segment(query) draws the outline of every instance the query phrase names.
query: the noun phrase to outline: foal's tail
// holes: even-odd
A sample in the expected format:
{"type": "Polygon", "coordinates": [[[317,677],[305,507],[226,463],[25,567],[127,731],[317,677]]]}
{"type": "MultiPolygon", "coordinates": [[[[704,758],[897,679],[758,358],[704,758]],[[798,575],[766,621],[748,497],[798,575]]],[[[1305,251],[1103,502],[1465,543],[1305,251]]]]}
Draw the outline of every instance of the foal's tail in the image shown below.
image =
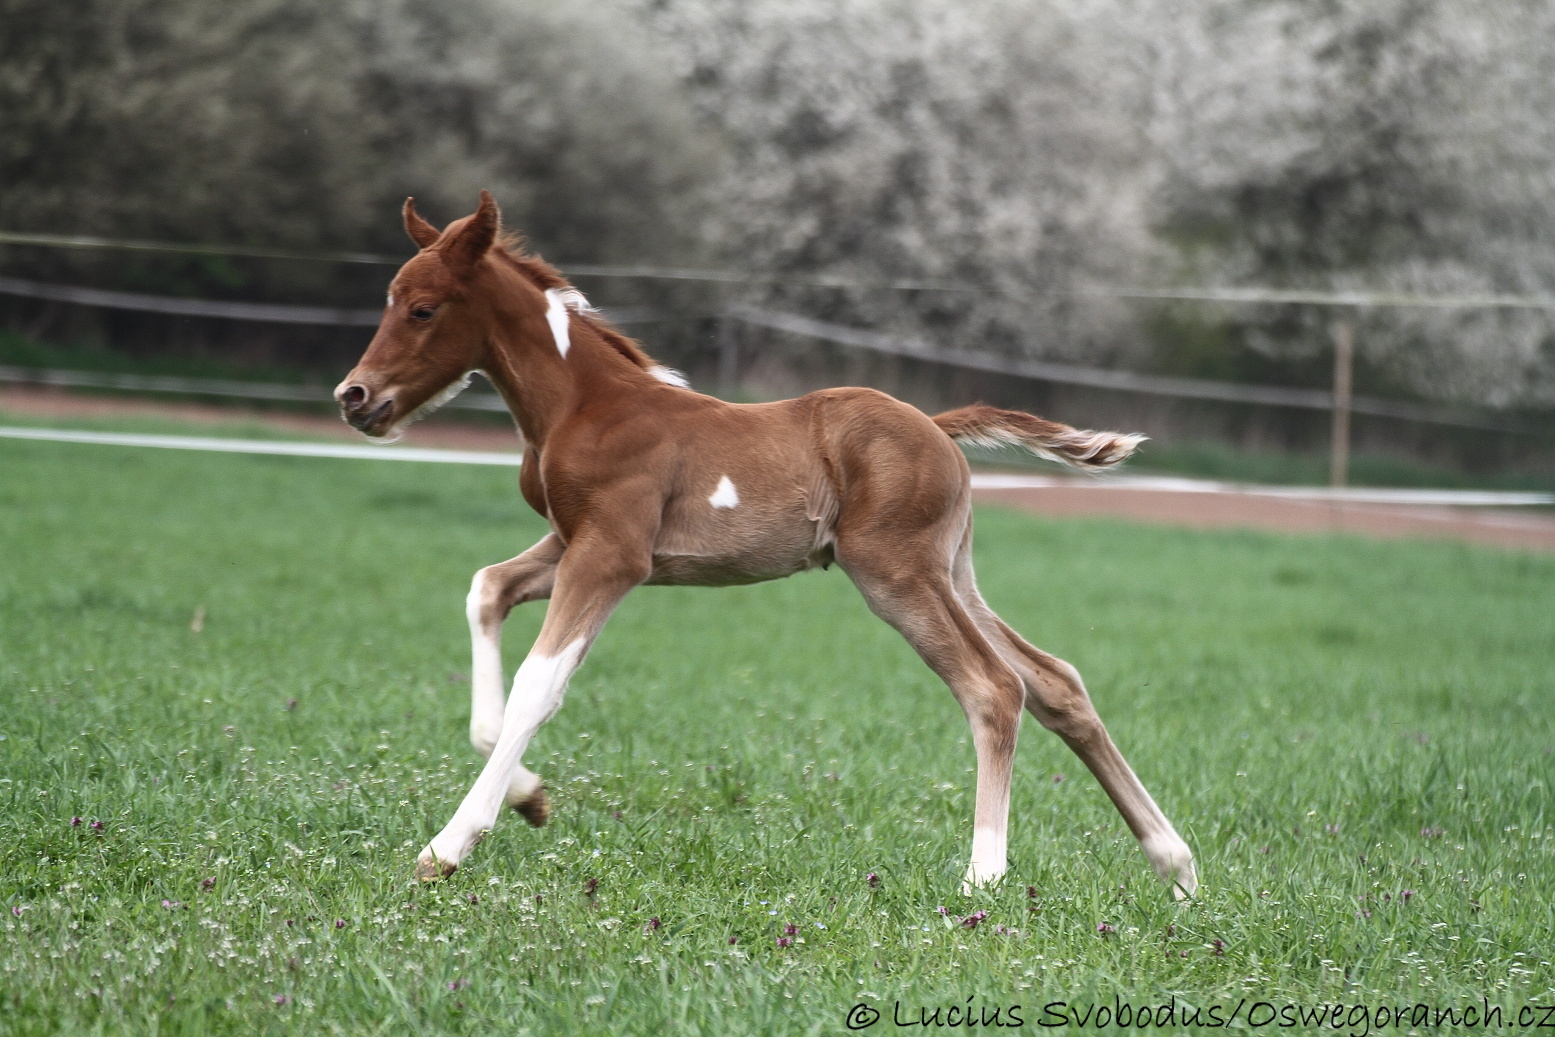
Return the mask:
{"type": "Polygon", "coordinates": [[[936,415],[931,419],[955,441],[986,447],[1016,446],[1035,454],[1077,469],[1094,470],[1110,468],[1122,462],[1148,437],[1140,434],[1080,430],[1022,412],[999,409],[984,405],[972,405],[936,415]]]}

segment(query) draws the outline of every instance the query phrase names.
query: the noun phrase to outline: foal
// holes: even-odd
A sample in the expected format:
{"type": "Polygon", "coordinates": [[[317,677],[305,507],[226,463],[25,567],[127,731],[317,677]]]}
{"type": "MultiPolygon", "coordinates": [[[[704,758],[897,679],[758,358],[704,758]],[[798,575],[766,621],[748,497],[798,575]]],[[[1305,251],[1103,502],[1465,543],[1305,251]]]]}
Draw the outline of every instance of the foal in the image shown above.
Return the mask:
{"type": "Polygon", "coordinates": [[[875,613],[898,630],[952,690],[970,723],[978,765],[974,832],[966,883],[985,884],[1005,873],[1012,764],[1022,706],[1062,738],[1091,770],[1123,816],[1158,875],[1182,898],[1197,888],[1191,853],[1110,740],[1074,667],[1027,644],[983,602],[972,570],[969,471],[954,441],[1017,446],[1078,468],[1105,468],[1121,462],[1143,437],[1075,429],[1026,414],[975,405],[932,417],[879,392],[861,388],[831,389],[775,404],[733,405],[694,392],[598,317],[554,269],[499,236],[499,212],[485,191],[477,211],[440,232],[404,203],[404,225],[420,250],[393,278],[380,327],[362,359],[335,391],[346,421],[373,439],[387,439],[461,390],[474,370],[484,373],[502,395],[526,443],[519,488],[553,531],[522,555],[476,572],[466,604],[473,646],[471,740],[488,761],[454,815],[419,856],[415,876],[429,881],[450,875],[497,821],[504,802],[538,826],[550,813],[546,791],[520,759],[541,724],[558,710],[568,681],[617,604],[638,584],[723,586],[775,579],[834,561],[850,576],[875,613]],[[515,604],[551,598],[540,634],[503,703],[500,626],[515,604]]]}

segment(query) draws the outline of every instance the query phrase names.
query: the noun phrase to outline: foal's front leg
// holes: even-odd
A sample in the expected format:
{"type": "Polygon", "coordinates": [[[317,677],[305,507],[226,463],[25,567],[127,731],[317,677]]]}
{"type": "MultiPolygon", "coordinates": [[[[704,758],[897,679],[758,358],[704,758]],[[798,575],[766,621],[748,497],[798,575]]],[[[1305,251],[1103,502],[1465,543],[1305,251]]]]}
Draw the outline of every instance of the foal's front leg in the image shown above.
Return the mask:
{"type": "MultiPolygon", "coordinates": [[[[472,648],[470,737],[474,748],[489,759],[502,730],[505,705],[500,641],[502,624],[513,607],[528,601],[544,599],[551,595],[557,566],[566,548],[554,532],[514,559],[480,569],[473,578],[466,605],[472,648]]],[[[505,801],[535,826],[545,823],[550,808],[539,776],[520,765],[509,788],[505,801]]]]}
{"type": "Polygon", "coordinates": [[[522,754],[541,725],[560,707],[567,683],[612,611],[632,588],[647,578],[651,571],[651,548],[627,549],[620,542],[574,537],[557,566],[552,601],[535,646],[519,669],[503,713],[500,733],[484,768],[448,824],[420,854],[415,872],[417,879],[434,880],[449,875],[492,828],[520,770],[522,754]]]}

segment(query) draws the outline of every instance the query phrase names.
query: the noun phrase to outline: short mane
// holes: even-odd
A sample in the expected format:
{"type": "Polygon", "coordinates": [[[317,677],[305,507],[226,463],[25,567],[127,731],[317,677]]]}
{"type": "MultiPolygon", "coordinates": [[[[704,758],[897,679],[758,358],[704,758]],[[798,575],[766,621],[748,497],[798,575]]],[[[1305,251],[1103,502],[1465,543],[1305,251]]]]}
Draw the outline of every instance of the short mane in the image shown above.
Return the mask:
{"type": "MultiPolygon", "coordinates": [[[[558,270],[538,255],[525,251],[523,238],[518,233],[503,233],[492,252],[500,257],[542,291],[573,287],[558,270]]],[[[633,340],[624,335],[596,311],[580,309],[572,310],[574,320],[580,320],[597,333],[605,342],[638,367],[650,371],[660,366],[633,340]]]]}

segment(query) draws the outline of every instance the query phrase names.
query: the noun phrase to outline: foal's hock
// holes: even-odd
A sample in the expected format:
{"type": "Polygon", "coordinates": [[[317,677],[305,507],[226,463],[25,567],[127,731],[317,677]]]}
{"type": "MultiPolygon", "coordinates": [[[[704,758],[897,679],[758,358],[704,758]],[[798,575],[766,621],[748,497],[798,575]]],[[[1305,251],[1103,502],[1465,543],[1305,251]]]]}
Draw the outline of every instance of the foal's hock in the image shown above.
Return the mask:
{"type": "Polygon", "coordinates": [[[972,569],[969,468],[953,441],[1016,446],[1077,468],[1106,468],[1124,460],[1143,437],[1078,430],[1026,414],[976,405],[932,417],[873,389],[837,388],[778,403],[735,405],[693,392],[597,315],[556,270],[499,235],[498,207],[484,191],[477,212],[438,231],[405,202],[405,227],[421,250],[393,277],[382,322],[364,356],[335,392],[346,421],[373,439],[387,439],[455,394],[477,370],[503,395],[525,441],[520,490],[553,531],[522,555],[476,572],[466,603],[473,650],[471,740],[488,761],[451,819],[419,856],[416,877],[434,880],[451,874],[496,822],[505,803],[539,826],[550,810],[541,778],[522,765],[523,752],[541,724],[559,708],[567,682],[618,603],[638,584],[725,586],[773,579],[834,562],[848,573],[875,613],[898,630],[952,690],[971,725],[978,766],[974,833],[966,883],[985,884],[1005,873],[1011,771],[1022,707],[1059,735],[1093,772],[1128,824],[1158,875],[1183,897],[1197,888],[1192,854],[1114,746],[1074,667],[1029,645],[985,604],[972,569]],[[551,598],[541,631],[503,701],[500,626],[515,604],[551,598]]]}

